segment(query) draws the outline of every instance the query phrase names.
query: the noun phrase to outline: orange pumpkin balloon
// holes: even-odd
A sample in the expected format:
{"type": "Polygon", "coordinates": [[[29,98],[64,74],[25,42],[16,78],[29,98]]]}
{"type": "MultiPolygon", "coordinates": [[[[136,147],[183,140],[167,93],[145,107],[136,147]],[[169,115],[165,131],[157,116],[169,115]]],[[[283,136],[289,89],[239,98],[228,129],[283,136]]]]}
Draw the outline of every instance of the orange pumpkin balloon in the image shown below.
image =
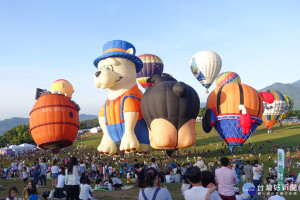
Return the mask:
{"type": "Polygon", "coordinates": [[[43,149],[51,149],[53,153],[57,153],[61,148],[67,147],[71,145],[75,139],[77,132],[79,128],[79,118],[78,111],[74,103],[67,97],[63,95],[57,94],[47,94],[38,98],[35,104],[30,113],[30,121],[29,119],[30,132],[34,140],[39,147],[43,149]]]}

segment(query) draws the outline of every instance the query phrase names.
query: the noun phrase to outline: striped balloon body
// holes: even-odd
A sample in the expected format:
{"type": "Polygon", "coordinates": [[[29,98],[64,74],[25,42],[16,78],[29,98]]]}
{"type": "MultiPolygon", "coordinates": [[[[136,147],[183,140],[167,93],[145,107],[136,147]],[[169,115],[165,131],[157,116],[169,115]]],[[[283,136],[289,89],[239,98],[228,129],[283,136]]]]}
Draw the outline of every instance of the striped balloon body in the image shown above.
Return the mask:
{"type": "Polygon", "coordinates": [[[137,80],[141,86],[145,89],[147,89],[153,85],[152,83],[147,83],[147,79],[153,75],[158,74],[162,74],[163,70],[163,66],[164,66],[162,61],[158,56],[150,54],[144,54],[139,56],[138,56],[142,61],[143,62],[143,66],[142,70],[138,73],[137,74],[137,80]]]}
{"type": "Polygon", "coordinates": [[[216,120],[213,126],[222,138],[228,145],[231,152],[235,146],[242,146],[247,139],[254,133],[256,129],[262,122],[261,118],[263,113],[263,102],[259,92],[250,86],[244,84],[238,83],[229,83],[221,86],[212,91],[208,97],[207,102],[207,108],[215,109],[216,120]],[[237,127],[240,123],[240,116],[241,112],[238,107],[239,105],[244,105],[248,114],[249,114],[254,122],[251,123],[251,127],[250,132],[246,134],[242,133],[242,127],[237,127]]]}
{"type": "Polygon", "coordinates": [[[286,105],[286,102],[284,96],[279,92],[275,90],[266,90],[262,92],[269,92],[273,94],[274,98],[274,102],[271,104],[264,102],[264,108],[263,118],[263,123],[269,130],[274,125],[283,113],[285,109],[286,105]]]}
{"type": "Polygon", "coordinates": [[[220,74],[219,74],[216,79],[216,86],[219,87],[224,84],[229,83],[241,83],[241,81],[240,77],[237,73],[233,72],[224,72],[220,74]]]}
{"type": "Polygon", "coordinates": [[[286,102],[286,106],[284,111],[280,118],[283,119],[285,119],[289,115],[293,108],[294,103],[291,97],[287,96],[288,95],[283,95],[286,102]]]}
{"type": "Polygon", "coordinates": [[[221,69],[222,65],[222,61],[219,55],[216,53],[212,51],[200,51],[193,56],[190,62],[190,67],[193,74],[200,83],[207,89],[209,88],[219,73],[221,69]]]}

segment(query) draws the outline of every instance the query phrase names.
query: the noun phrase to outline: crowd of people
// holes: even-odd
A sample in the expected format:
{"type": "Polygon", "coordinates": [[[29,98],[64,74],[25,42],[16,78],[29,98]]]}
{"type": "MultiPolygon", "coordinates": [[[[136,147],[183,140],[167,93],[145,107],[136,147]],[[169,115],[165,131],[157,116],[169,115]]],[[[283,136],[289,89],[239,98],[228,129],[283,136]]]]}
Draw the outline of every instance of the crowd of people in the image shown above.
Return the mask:
{"type": "MultiPolygon", "coordinates": [[[[192,161],[187,157],[183,164],[179,164],[176,159],[172,159],[164,161],[156,159],[153,157],[144,159],[144,162],[139,162],[135,158],[133,164],[129,163],[127,159],[123,158],[118,160],[114,157],[106,161],[99,155],[88,155],[84,158],[74,154],[66,158],[58,158],[54,156],[43,157],[34,160],[34,164],[30,166],[26,164],[26,160],[13,160],[10,167],[5,168],[2,165],[0,171],[2,179],[10,178],[17,179],[23,179],[24,185],[24,189],[22,193],[22,199],[27,200],[38,199],[38,193],[37,188],[46,186],[47,181],[51,180],[52,191],[50,192],[49,197],[86,200],[93,199],[93,190],[107,190],[109,191],[122,189],[124,179],[127,184],[136,184],[140,190],[139,197],[140,200],[153,199],[172,199],[170,194],[167,189],[160,187],[161,184],[168,183],[181,184],[181,192],[185,199],[209,199],[226,200],[236,199],[238,200],[255,198],[252,196],[239,193],[238,186],[243,183],[250,182],[254,184],[257,190],[263,184],[269,184],[273,186],[277,185],[277,168],[270,166],[267,176],[263,180],[263,164],[256,160],[252,164],[248,159],[245,164],[241,164],[239,160],[234,158],[230,160],[226,157],[220,158],[216,158],[215,162],[206,162],[205,158],[199,156],[192,161]],[[33,179],[28,182],[29,178],[33,179]]],[[[285,175],[285,184],[300,184],[300,176],[297,177],[292,171],[285,175]]],[[[12,199],[19,192],[15,187],[11,187],[8,195],[8,199],[12,199]]],[[[276,194],[275,187],[272,187],[270,199],[279,198],[278,194],[276,194]]]]}
{"type": "MultiPolygon", "coordinates": [[[[192,199],[196,196],[203,199],[246,199],[251,197],[239,192],[238,187],[242,184],[249,182],[253,183],[257,189],[262,185],[271,185],[272,189],[269,195],[276,195],[275,187],[277,184],[277,167],[270,166],[268,171],[263,171],[263,164],[259,150],[266,148],[264,144],[256,145],[249,142],[250,149],[248,154],[241,155],[238,160],[235,155],[231,160],[225,159],[224,154],[226,154],[223,149],[216,146],[219,155],[224,157],[215,157],[215,161],[207,161],[206,158],[211,152],[208,148],[198,152],[194,147],[189,150],[178,150],[169,157],[164,150],[158,155],[155,151],[147,155],[139,155],[125,154],[123,158],[109,157],[100,155],[94,148],[88,149],[86,145],[77,146],[77,148],[66,148],[62,150],[64,157],[59,158],[46,151],[34,150],[18,153],[12,156],[2,156],[0,159],[10,161],[10,166],[0,166],[0,175],[2,179],[18,179],[23,180],[24,185],[24,189],[21,193],[24,200],[48,194],[37,194],[37,187],[45,187],[47,182],[51,180],[51,191],[47,196],[52,197],[71,199],[93,199],[93,190],[105,190],[109,191],[121,189],[125,185],[137,185],[139,189],[139,199],[151,199],[153,195],[158,199],[172,199],[167,189],[159,186],[166,183],[171,184],[181,184],[181,193],[185,199],[192,199]],[[134,157],[134,163],[129,163],[130,156],[134,157]]],[[[275,150],[279,148],[285,149],[287,153],[286,167],[288,172],[285,176],[284,183],[288,185],[294,185],[300,183],[300,176],[296,177],[293,168],[300,168],[300,164],[294,163],[290,153],[299,151],[299,146],[288,147],[281,143],[269,145],[269,153],[270,151],[269,161],[274,162],[274,166],[278,166],[275,154],[275,150]]],[[[12,187],[8,196],[10,200],[18,193],[17,189],[12,187]]]]}

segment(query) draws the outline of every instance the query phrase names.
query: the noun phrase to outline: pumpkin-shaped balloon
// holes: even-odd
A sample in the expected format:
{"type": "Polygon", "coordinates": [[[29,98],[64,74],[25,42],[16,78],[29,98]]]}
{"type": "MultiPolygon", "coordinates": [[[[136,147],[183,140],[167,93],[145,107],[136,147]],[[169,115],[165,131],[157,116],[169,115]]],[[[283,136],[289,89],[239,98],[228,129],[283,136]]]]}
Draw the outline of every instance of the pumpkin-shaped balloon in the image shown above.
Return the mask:
{"type": "Polygon", "coordinates": [[[211,85],[219,73],[221,69],[222,65],[222,61],[219,55],[216,53],[212,51],[200,51],[193,56],[190,62],[190,67],[193,74],[200,83],[207,89],[206,93],[208,93],[208,89],[211,85]]]}
{"type": "Polygon", "coordinates": [[[147,89],[153,85],[152,83],[148,83],[147,80],[150,77],[156,74],[157,74],[161,75],[163,71],[163,66],[164,66],[162,61],[158,56],[151,54],[145,54],[138,56],[142,61],[143,62],[143,66],[142,70],[138,73],[137,74],[137,80],[141,86],[145,89],[147,89]]]}
{"type": "Polygon", "coordinates": [[[286,102],[286,106],[284,110],[282,116],[281,114],[281,119],[284,119],[288,117],[291,112],[293,108],[294,103],[292,98],[287,95],[284,95],[284,98],[286,102]]]}
{"type": "Polygon", "coordinates": [[[286,107],[286,102],[284,96],[279,92],[275,90],[266,90],[263,92],[270,92],[274,97],[274,102],[270,104],[268,103],[264,103],[264,107],[263,120],[264,125],[269,129],[274,125],[283,113],[286,107]]]}
{"type": "Polygon", "coordinates": [[[45,94],[38,98],[35,104],[30,113],[30,121],[29,119],[30,132],[35,142],[40,148],[45,149],[51,149],[54,153],[58,152],[62,148],[67,147],[71,145],[75,139],[77,132],[79,128],[79,119],[78,110],[74,103],[70,99],[70,98],[60,94],[45,94]]]}
{"type": "Polygon", "coordinates": [[[243,84],[233,83],[229,83],[221,86],[212,91],[208,97],[207,102],[207,110],[206,117],[209,117],[209,119],[204,119],[205,123],[203,123],[203,129],[206,130],[211,131],[204,126],[210,125],[213,126],[222,138],[228,145],[231,152],[235,146],[242,146],[245,141],[254,133],[258,125],[262,123],[261,117],[262,117],[264,107],[263,106],[263,100],[259,92],[250,86],[243,84]]]}
{"type": "Polygon", "coordinates": [[[220,74],[219,74],[216,79],[216,86],[219,87],[224,84],[229,83],[241,83],[241,81],[240,77],[237,73],[233,72],[224,72],[220,74]]]}

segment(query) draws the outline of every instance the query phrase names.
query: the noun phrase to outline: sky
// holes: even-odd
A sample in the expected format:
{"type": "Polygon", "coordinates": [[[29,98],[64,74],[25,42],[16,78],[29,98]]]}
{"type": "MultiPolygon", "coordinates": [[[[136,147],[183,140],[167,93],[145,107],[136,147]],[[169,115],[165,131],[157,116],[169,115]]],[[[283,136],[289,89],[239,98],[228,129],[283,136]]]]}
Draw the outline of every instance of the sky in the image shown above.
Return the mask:
{"type": "MultiPolygon", "coordinates": [[[[120,0],[108,1],[96,0],[82,1],[70,0],[32,1],[13,0],[0,2],[0,120],[16,117],[29,117],[29,113],[36,101],[35,96],[36,88],[40,88],[50,90],[51,84],[58,79],[65,79],[72,83],[74,89],[73,100],[81,106],[81,114],[97,114],[107,98],[108,91],[94,87],[94,75],[97,70],[93,64],[94,59],[101,55],[103,45],[108,41],[116,39],[126,40],[134,45],[138,55],[149,53],[159,56],[164,64],[164,72],[169,73],[179,81],[182,81],[191,86],[197,91],[200,98],[200,102],[205,103],[208,96],[205,92],[205,88],[198,82],[191,72],[189,64],[192,56],[199,51],[210,50],[217,52],[220,56],[223,64],[220,72],[233,71],[239,74],[242,82],[257,89],[261,89],[276,82],[291,83],[300,79],[299,59],[300,51],[300,22],[299,1],[251,0],[240,1],[218,0],[207,1],[203,0],[187,1],[172,0],[160,1],[141,1],[137,0],[127,1],[120,0]]],[[[208,91],[212,91],[216,87],[214,82],[208,91]]]]}

